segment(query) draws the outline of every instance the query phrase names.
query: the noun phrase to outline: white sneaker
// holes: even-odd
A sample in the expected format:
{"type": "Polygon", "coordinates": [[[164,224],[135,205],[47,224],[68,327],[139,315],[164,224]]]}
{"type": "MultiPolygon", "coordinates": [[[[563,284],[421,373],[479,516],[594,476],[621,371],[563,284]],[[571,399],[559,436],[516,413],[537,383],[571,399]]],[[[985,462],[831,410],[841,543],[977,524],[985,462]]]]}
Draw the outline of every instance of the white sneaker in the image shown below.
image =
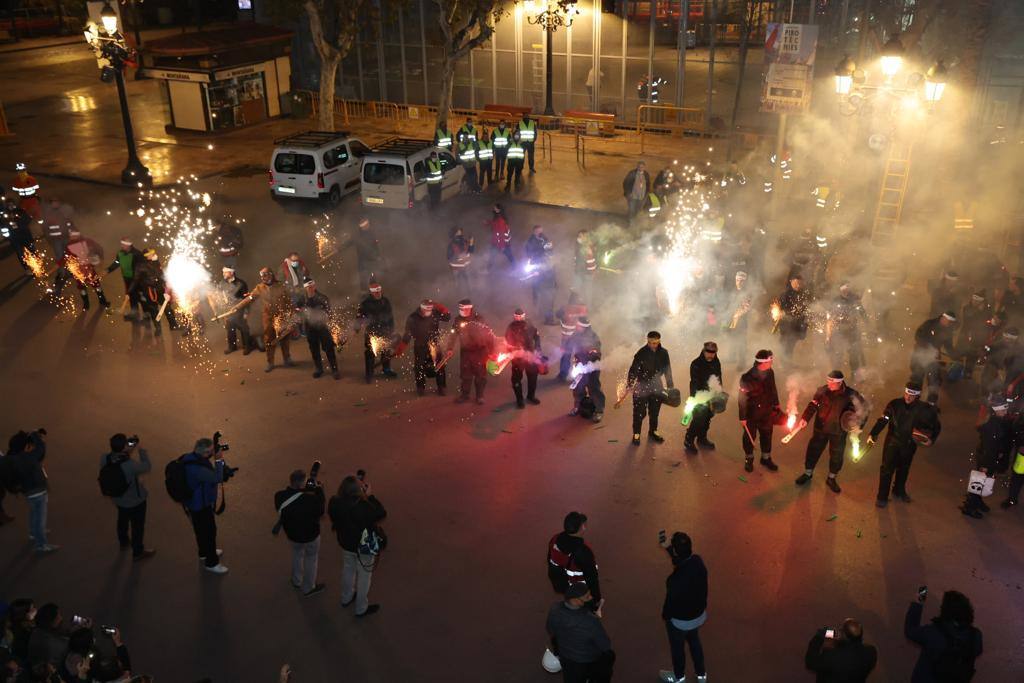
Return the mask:
{"type": "Polygon", "coordinates": [[[50,553],[55,551],[60,547],[56,545],[46,544],[45,545],[39,546],[35,548],[35,552],[43,554],[50,553]]]}
{"type": "MultiPolygon", "coordinates": [[[[218,558],[222,556],[223,552],[223,550],[221,549],[217,549],[216,552],[218,558]]],[[[199,559],[200,562],[205,562],[206,559],[205,556],[200,556],[199,559]]]]}
{"type": "Polygon", "coordinates": [[[659,675],[659,680],[663,683],[682,683],[685,679],[685,678],[678,681],[675,677],[673,671],[664,670],[660,670],[659,675]]]}
{"type": "Polygon", "coordinates": [[[204,566],[204,570],[217,574],[225,574],[228,572],[228,568],[222,564],[218,564],[212,567],[208,566],[204,566]]]}
{"type": "Polygon", "coordinates": [[[708,679],[708,677],[706,673],[702,675],[698,675],[697,678],[698,683],[706,683],[708,679]]]}

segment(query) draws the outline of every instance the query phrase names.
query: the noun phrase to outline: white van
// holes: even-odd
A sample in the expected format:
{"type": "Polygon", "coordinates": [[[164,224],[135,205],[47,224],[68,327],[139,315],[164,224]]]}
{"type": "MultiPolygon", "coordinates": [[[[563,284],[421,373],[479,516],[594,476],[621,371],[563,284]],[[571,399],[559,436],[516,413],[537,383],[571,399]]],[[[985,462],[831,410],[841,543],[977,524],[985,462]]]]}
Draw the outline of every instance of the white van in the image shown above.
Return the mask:
{"type": "Polygon", "coordinates": [[[345,194],[358,190],[362,157],[371,150],[361,141],[342,131],[308,131],[276,140],[269,171],[270,192],[273,199],[292,198],[321,199],[334,207],[345,194]]]}
{"type": "Polygon", "coordinates": [[[464,170],[450,151],[434,146],[433,141],[402,138],[392,138],[371,150],[363,159],[361,187],[362,205],[401,209],[408,209],[428,201],[427,182],[427,162],[432,152],[436,151],[442,166],[442,201],[460,192],[464,170]]]}

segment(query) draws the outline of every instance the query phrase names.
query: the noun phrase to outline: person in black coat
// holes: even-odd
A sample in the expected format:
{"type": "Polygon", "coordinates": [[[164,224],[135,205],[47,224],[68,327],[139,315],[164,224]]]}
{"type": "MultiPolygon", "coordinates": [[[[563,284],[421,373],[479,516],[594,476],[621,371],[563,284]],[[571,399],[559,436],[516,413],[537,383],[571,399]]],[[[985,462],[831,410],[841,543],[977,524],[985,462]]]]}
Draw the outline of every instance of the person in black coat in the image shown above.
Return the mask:
{"type": "Polygon", "coordinates": [[[940,316],[927,320],[919,326],[915,333],[915,346],[911,356],[910,368],[912,380],[923,385],[927,382],[928,388],[927,400],[934,405],[938,399],[938,392],[943,380],[942,366],[939,361],[940,353],[945,352],[951,355],[955,353],[953,339],[957,318],[954,311],[947,311],[940,316]]]}
{"type": "MultiPolygon", "coordinates": [[[[658,432],[658,421],[663,394],[662,376],[669,390],[674,388],[669,353],[661,345],[661,334],[653,330],[647,333],[647,344],[636,352],[628,372],[626,392],[632,390],[633,414],[632,445],[640,445],[641,428],[645,416],[649,415],[649,439],[660,444],[665,440],[658,432]]],[[[617,408],[623,399],[621,398],[616,403],[617,408]]]]}
{"type": "Polygon", "coordinates": [[[803,276],[796,274],[789,280],[786,291],[779,298],[779,306],[783,315],[778,327],[783,346],[784,356],[788,358],[792,356],[796,343],[806,338],[809,322],[809,307],[813,299],[805,288],[803,276]]]}
{"type": "Polygon", "coordinates": [[[390,347],[395,326],[391,303],[382,293],[382,285],[375,280],[371,280],[368,287],[370,293],[359,305],[357,311],[358,322],[356,330],[365,325],[366,329],[364,339],[365,382],[372,383],[374,369],[379,354],[383,375],[389,379],[397,376],[390,366],[392,351],[390,347]],[[374,353],[374,338],[377,344],[378,353],[374,353]]]}
{"type": "Polygon", "coordinates": [[[435,377],[438,395],[443,397],[446,392],[446,373],[443,365],[438,371],[435,365],[442,357],[440,323],[451,321],[450,311],[439,302],[424,298],[418,307],[407,317],[403,334],[396,355],[400,356],[412,340],[414,357],[414,378],[417,394],[422,397],[425,393],[426,381],[428,377],[435,377]]]}
{"type": "Polygon", "coordinates": [[[328,298],[317,290],[315,281],[307,276],[304,286],[304,295],[300,301],[300,306],[306,333],[307,340],[315,367],[314,379],[321,377],[324,373],[321,351],[326,355],[332,372],[332,377],[336,380],[341,379],[336,354],[336,345],[331,329],[331,308],[328,298]]]}
{"type": "Polygon", "coordinates": [[[761,453],[760,464],[771,471],[777,471],[778,467],[771,458],[773,426],[785,419],[780,407],[773,369],[773,355],[771,350],[762,349],[757,352],[753,367],[742,375],[740,380],[738,401],[739,419],[743,427],[742,444],[745,455],[745,471],[753,472],[754,448],[753,437],[758,436],[761,453]]]}
{"type": "Polygon", "coordinates": [[[523,374],[527,379],[527,390],[526,401],[539,406],[540,400],[535,397],[539,370],[537,361],[540,353],[540,338],[537,329],[527,320],[525,312],[521,307],[514,310],[514,320],[506,327],[505,338],[507,352],[514,354],[511,363],[511,382],[515,395],[517,408],[521,409],[525,407],[522,384],[523,374]]]}
{"type": "Polygon", "coordinates": [[[586,515],[574,511],[567,514],[563,522],[563,532],[556,534],[549,540],[547,559],[548,576],[555,591],[564,594],[573,583],[584,582],[588,586],[593,599],[590,606],[595,607],[602,602],[597,563],[594,552],[584,539],[587,519],[586,515]]]}
{"type": "MultiPolygon", "coordinates": [[[[979,443],[975,452],[976,468],[990,477],[1006,470],[1013,445],[1013,435],[1012,420],[1009,414],[1010,403],[1002,396],[996,396],[991,400],[989,415],[985,423],[978,427],[979,435],[979,443]]],[[[984,501],[981,494],[969,485],[965,499],[960,509],[964,515],[978,519],[983,518],[984,514],[989,511],[989,507],[984,501]]]]}
{"type": "Polygon", "coordinates": [[[975,659],[983,653],[982,632],[973,626],[974,611],[969,599],[963,594],[956,591],[948,591],[944,593],[939,615],[926,625],[921,624],[924,604],[927,594],[926,590],[918,594],[918,600],[910,603],[905,617],[904,630],[906,638],[921,646],[921,652],[912,674],[911,683],[936,683],[943,681],[958,683],[966,683],[973,679],[975,659]]]}
{"type": "MultiPolygon", "coordinates": [[[[689,396],[693,397],[702,391],[711,391],[712,380],[719,389],[722,384],[722,373],[717,344],[713,341],[704,342],[701,354],[691,362],[690,373],[689,396]]],[[[685,434],[684,445],[685,451],[692,456],[698,453],[698,447],[708,450],[715,450],[715,444],[707,439],[710,423],[713,416],[709,402],[699,402],[694,406],[690,423],[685,434]]]]}
{"type": "Polygon", "coordinates": [[[692,553],[692,541],[686,533],[676,532],[671,536],[671,542],[662,541],[662,545],[671,557],[674,569],[666,580],[666,595],[662,610],[662,618],[665,622],[669,641],[673,667],[673,671],[661,671],[660,676],[662,683],[681,683],[686,680],[685,671],[686,660],[685,646],[689,646],[698,682],[707,679],[703,649],[699,635],[699,627],[705,624],[708,592],[708,573],[701,557],[692,553]]]}
{"type": "Polygon", "coordinates": [[[829,473],[826,483],[829,489],[838,494],[842,491],[836,479],[843,465],[847,443],[848,425],[853,424],[858,432],[867,421],[867,405],[862,395],[847,385],[842,371],[834,370],[827,375],[826,385],[819,387],[804,411],[797,425],[797,430],[804,428],[813,416],[814,420],[812,437],[808,442],[805,458],[805,471],[794,482],[801,486],[810,481],[816,465],[827,445],[829,452],[829,473]]]}
{"type": "Polygon", "coordinates": [[[355,602],[355,613],[357,617],[369,616],[380,610],[379,604],[369,604],[368,595],[377,556],[363,552],[361,545],[364,532],[379,531],[379,524],[387,515],[385,508],[371,492],[370,484],[364,480],[361,471],[359,476],[347,476],[340,484],[337,495],[331,498],[328,504],[328,513],[343,553],[342,584],[342,608],[355,602]]]}
{"type": "Polygon", "coordinates": [[[320,522],[325,510],[325,495],[321,484],[315,481],[308,485],[306,473],[300,469],[292,472],[289,478],[289,487],[275,493],[274,503],[279,519],[292,548],[292,570],[291,583],[293,587],[302,591],[306,597],[324,591],[325,584],[316,582],[320,544],[320,522]]]}
{"type": "Polygon", "coordinates": [[[816,673],[816,683],[864,683],[877,664],[877,649],[873,646],[863,644],[863,626],[855,619],[846,619],[839,630],[820,629],[810,641],[805,658],[805,667],[816,673]]]}
{"type": "Polygon", "coordinates": [[[911,500],[906,491],[906,482],[918,442],[914,437],[915,432],[928,439],[925,445],[932,445],[941,431],[937,410],[930,404],[920,401],[921,385],[911,381],[906,384],[904,396],[890,401],[870,432],[866,443],[873,445],[880,432],[888,426],[884,443],[876,506],[883,507],[887,505],[890,487],[895,498],[907,502],[911,500]]]}
{"type": "MultiPolygon", "coordinates": [[[[256,346],[250,332],[247,318],[249,309],[245,307],[232,313],[224,318],[227,342],[224,354],[227,355],[238,350],[238,342],[241,337],[243,355],[248,355],[256,346]]],[[[246,298],[249,293],[249,287],[245,281],[237,277],[234,267],[223,266],[222,273],[224,284],[222,288],[230,306],[234,306],[246,298]]]]}

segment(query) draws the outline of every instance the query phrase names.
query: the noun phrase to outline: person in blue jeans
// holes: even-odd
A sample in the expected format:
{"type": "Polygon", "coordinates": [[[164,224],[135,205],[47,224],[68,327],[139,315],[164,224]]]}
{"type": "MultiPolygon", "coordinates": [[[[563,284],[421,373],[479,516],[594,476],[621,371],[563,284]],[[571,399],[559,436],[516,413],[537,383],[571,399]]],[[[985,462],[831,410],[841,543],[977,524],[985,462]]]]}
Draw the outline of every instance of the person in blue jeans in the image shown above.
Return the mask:
{"type": "Polygon", "coordinates": [[[57,550],[59,546],[48,544],[47,535],[48,484],[46,474],[42,464],[46,453],[46,446],[45,442],[46,430],[39,429],[31,433],[20,431],[11,437],[8,444],[8,455],[18,487],[27,500],[29,507],[29,528],[35,551],[41,553],[48,553],[57,550]]]}
{"type": "Polygon", "coordinates": [[[706,568],[700,556],[693,553],[691,539],[686,533],[677,532],[672,535],[670,542],[662,540],[662,545],[671,557],[674,568],[672,574],[666,579],[666,595],[662,610],[662,617],[665,621],[673,665],[673,671],[660,670],[660,680],[664,683],[681,683],[686,680],[685,672],[686,662],[685,646],[689,647],[698,683],[707,682],[707,676],[703,650],[699,635],[699,628],[705,623],[707,615],[708,576],[706,568]]]}
{"type": "Polygon", "coordinates": [[[192,495],[185,506],[193,527],[196,538],[199,556],[206,570],[216,574],[225,574],[229,569],[218,560],[222,551],[216,547],[216,520],[214,509],[217,499],[217,486],[231,476],[220,451],[215,452],[214,443],[211,439],[203,438],[196,441],[193,452],[184,455],[181,460],[185,466],[186,480],[192,495]]]}

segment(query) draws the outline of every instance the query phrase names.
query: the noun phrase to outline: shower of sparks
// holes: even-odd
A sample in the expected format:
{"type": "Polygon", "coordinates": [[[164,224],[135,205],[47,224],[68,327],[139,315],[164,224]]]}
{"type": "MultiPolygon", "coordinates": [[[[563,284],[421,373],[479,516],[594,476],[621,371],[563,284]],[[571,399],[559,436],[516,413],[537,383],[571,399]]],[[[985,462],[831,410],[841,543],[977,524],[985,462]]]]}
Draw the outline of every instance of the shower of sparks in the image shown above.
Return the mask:
{"type": "Polygon", "coordinates": [[[369,342],[373,355],[379,358],[382,351],[388,346],[388,341],[383,337],[371,334],[369,337],[369,342]]]}
{"type": "Polygon", "coordinates": [[[38,279],[43,279],[46,275],[46,268],[42,258],[28,247],[23,250],[23,258],[26,265],[29,269],[34,277],[38,279]]]}
{"type": "Polygon", "coordinates": [[[851,458],[853,462],[859,462],[863,455],[859,436],[855,434],[851,434],[850,436],[852,452],[851,453],[851,458]]]}
{"type": "Polygon", "coordinates": [[[68,271],[75,280],[84,285],[89,285],[92,280],[92,277],[84,265],[76,257],[70,257],[66,259],[65,264],[68,271]]]}

